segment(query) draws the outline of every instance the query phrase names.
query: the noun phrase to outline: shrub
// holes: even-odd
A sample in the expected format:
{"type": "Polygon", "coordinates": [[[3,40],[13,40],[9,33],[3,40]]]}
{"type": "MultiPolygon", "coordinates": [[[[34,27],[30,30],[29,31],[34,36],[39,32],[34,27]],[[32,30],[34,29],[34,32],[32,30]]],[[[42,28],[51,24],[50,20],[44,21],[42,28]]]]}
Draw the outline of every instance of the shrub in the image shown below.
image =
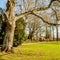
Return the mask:
{"type": "Polygon", "coordinates": [[[26,40],[27,37],[25,35],[25,24],[26,26],[24,19],[22,18],[16,21],[16,25],[14,37],[14,46],[18,46],[19,45],[25,40],[26,40]]]}

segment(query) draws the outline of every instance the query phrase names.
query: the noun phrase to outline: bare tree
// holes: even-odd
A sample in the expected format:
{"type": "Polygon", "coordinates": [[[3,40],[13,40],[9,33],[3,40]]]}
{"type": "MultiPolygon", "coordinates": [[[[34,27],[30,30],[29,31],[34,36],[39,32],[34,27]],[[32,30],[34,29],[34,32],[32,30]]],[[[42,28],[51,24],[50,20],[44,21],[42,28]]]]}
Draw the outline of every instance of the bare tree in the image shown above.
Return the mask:
{"type": "Polygon", "coordinates": [[[32,15],[32,17],[30,14],[28,21],[29,34],[28,38],[29,36],[29,39],[33,40],[32,39],[33,35],[34,37],[34,32],[35,34],[37,30],[38,31],[41,27],[40,25],[41,21],[40,23],[39,18],[37,18],[37,17],[32,15]]]}

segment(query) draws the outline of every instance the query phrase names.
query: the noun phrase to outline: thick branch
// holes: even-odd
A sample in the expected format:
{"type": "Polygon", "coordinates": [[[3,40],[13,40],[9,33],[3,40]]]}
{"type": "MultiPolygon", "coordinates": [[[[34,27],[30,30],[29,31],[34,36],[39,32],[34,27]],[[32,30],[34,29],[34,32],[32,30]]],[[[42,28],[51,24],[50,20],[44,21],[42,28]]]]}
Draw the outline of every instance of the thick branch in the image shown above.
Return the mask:
{"type": "Polygon", "coordinates": [[[31,14],[31,11],[23,13],[19,15],[17,15],[15,16],[15,20],[19,20],[18,19],[23,17],[24,16],[29,15],[27,14],[31,14]]]}
{"type": "Polygon", "coordinates": [[[26,12],[19,15],[16,15],[15,20],[17,20],[22,17],[26,15],[30,14],[34,11],[38,11],[45,10],[49,9],[53,2],[56,1],[60,2],[59,0],[51,0],[50,5],[49,3],[48,7],[42,8],[36,8],[32,10],[26,12]]]}
{"type": "Polygon", "coordinates": [[[56,1],[60,2],[60,0],[51,0],[51,2],[56,1]]]}
{"type": "Polygon", "coordinates": [[[33,12],[31,13],[36,16],[41,19],[42,19],[43,22],[48,24],[51,25],[55,25],[53,26],[59,25],[60,25],[60,24],[53,23],[46,21],[40,16],[33,12]]]}

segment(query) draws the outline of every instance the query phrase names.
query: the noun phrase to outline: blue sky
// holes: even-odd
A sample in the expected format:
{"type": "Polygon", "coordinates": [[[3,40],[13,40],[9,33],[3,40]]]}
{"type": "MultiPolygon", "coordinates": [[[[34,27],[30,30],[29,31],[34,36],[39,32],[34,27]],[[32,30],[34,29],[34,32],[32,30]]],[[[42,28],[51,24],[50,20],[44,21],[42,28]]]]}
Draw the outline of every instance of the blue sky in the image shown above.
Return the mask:
{"type": "MultiPolygon", "coordinates": [[[[4,9],[6,8],[6,4],[7,0],[0,0],[0,7],[4,9]]],[[[49,3],[47,2],[50,2],[50,0],[46,0],[47,4],[48,6],[49,3]]]]}
{"type": "Polygon", "coordinates": [[[0,7],[4,9],[6,8],[6,4],[7,0],[0,0],[0,7]]]}

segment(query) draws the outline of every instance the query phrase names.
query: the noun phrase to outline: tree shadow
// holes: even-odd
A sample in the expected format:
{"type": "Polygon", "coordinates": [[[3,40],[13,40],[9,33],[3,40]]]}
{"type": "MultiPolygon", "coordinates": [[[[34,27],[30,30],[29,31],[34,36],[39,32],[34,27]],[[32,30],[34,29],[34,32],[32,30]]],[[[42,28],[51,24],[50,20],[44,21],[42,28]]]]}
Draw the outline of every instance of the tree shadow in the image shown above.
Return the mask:
{"type": "Polygon", "coordinates": [[[2,57],[9,54],[11,53],[5,53],[0,55],[0,60],[6,60],[3,58],[2,57]]]}
{"type": "Polygon", "coordinates": [[[4,60],[6,59],[3,59],[1,55],[0,56],[0,60],[4,60]]]}

